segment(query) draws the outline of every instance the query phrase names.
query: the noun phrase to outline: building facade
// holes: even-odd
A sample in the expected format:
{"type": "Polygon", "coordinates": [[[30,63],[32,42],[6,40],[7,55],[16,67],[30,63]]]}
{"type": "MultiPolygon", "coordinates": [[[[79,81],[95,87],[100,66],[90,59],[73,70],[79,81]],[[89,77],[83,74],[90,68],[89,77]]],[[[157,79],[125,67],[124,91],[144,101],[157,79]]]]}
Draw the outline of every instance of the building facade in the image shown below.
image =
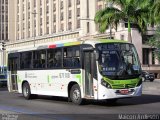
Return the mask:
{"type": "Polygon", "coordinates": [[[0,66],[2,66],[6,65],[4,62],[6,57],[4,56],[4,52],[2,48],[3,48],[2,42],[3,43],[7,41],[8,41],[8,0],[0,0],[0,66]]]}
{"type": "MultiPolygon", "coordinates": [[[[128,36],[127,28],[124,22],[120,23],[117,31],[112,29],[112,34],[109,29],[103,34],[99,34],[97,25],[94,22],[95,13],[99,10],[111,5],[112,4],[106,2],[102,0],[9,0],[9,20],[12,22],[9,22],[9,38],[10,42],[7,47],[8,49],[15,48],[24,48],[28,46],[36,46],[42,44],[59,40],[76,39],[99,38],[106,38],[113,37],[116,39],[127,40],[128,36]]],[[[138,32],[136,28],[132,28],[132,41],[135,45],[137,49],[140,59],[141,63],[145,70],[155,69],[154,67],[156,64],[156,70],[160,68],[159,63],[156,59],[156,57],[153,58],[153,52],[145,52],[148,51],[152,51],[152,49],[145,46],[142,41],[142,35],[138,32]],[[150,60],[154,62],[145,62],[150,60]],[[150,63],[154,63],[153,67],[150,63]],[[146,63],[148,65],[146,68],[146,63]]],[[[160,71],[154,71],[156,74],[160,73],[160,71]]]]}

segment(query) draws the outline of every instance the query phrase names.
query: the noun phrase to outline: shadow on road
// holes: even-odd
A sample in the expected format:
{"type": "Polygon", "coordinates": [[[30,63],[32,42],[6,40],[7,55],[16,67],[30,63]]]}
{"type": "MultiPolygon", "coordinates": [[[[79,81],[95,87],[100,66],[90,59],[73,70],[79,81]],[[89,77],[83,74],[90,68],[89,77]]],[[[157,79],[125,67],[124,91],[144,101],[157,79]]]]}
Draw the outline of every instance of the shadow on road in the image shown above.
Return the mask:
{"type": "MultiPolygon", "coordinates": [[[[94,100],[89,100],[85,101],[85,105],[84,103],[85,106],[89,105],[93,105],[106,106],[111,107],[126,106],[134,105],[147,104],[156,103],[160,102],[160,95],[155,95],[143,94],[142,96],[138,97],[131,98],[119,99],[116,103],[112,103],[112,104],[107,102],[106,100],[98,100],[100,101],[94,100]]],[[[38,100],[36,99],[48,102],[60,103],[60,104],[64,103],[66,104],[68,100],[67,98],[61,97],[57,97],[45,96],[40,96],[42,95],[38,96],[32,99],[38,100]]]]}
{"type": "Polygon", "coordinates": [[[147,104],[156,103],[160,102],[160,95],[153,95],[147,94],[143,94],[143,95],[139,97],[135,97],[131,98],[120,99],[115,103],[109,104],[111,103],[107,103],[107,101],[98,101],[90,102],[90,104],[95,105],[106,106],[111,107],[126,106],[136,105],[147,104]]]}
{"type": "Polygon", "coordinates": [[[0,87],[0,91],[8,91],[7,87],[0,87]]]}

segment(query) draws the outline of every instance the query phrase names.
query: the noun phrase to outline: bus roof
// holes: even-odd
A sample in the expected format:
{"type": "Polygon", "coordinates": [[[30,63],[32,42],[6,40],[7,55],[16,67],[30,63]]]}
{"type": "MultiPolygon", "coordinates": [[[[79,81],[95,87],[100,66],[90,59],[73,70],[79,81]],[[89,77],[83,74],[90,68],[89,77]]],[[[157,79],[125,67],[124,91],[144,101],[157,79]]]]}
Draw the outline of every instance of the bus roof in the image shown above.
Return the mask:
{"type": "Polygon", "coordinates": [[[90,44],[94,46],[96,45],[94,44],[103,43],[127,43],[127,42],[123,40],[109,39],[94,39],[92,40],[79,40],[75,41],[75,39],[72,43],[72,41],[66,41],[68,40],[64,41],[64,39],[61,43],[61,41],[56,41],[52,43],[41,45],[37,46],[39,47],[36,47],[32,48],[34,47],[22,49],[10,51],[10,53],[18,52],[22,51],[35,50],[39,49],[54,48],[62,47],[71,46],[83,44],[90,44]]]}

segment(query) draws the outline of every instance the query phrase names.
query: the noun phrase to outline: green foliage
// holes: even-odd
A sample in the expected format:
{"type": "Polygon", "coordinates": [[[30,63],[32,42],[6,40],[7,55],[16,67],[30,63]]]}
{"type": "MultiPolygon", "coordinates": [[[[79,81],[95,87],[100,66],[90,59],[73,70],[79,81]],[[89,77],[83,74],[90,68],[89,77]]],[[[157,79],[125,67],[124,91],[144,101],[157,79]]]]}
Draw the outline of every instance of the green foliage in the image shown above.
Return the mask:
{"type": "Polygon", "coordinates": [[[160,24],[160,0],[153,0],[154,2],[154,4],[152,8],[152,14],[154,17],[155,22],[156,24],[160,24]]]}
{"type": "Polygon", "coordinates": [[[151,38],[149,40],[147,44],[151,46],[153,48],[155,48],[154,55],[155,53],[159,61],[160,59],[160,26],[158,26],[156,30],[156,31],[155,35],[151,38]]]}
{"type": "Polygon", "coordinates": [[[99,31],[101,32],[105,32],[105,31],[110,25],[114,28],[116,29],[118,24],[119,24],[119,21],[124,21],[129,23],[128,26],[128,32],[130,32],[130,27],[129,29],[130,23],[134,23],[138,25],[138,29],[141,33],[145,33],[147,28],[147,25],[151,16],[150,12],[150,8],[151,8],[153,3],[151,2],[149,2],[153,0],[106,0],[106,2],[114,3],[112,7],[107,7],[104,9],[98,11],[95,16],[95,23],[99,24],[99,31]]]}

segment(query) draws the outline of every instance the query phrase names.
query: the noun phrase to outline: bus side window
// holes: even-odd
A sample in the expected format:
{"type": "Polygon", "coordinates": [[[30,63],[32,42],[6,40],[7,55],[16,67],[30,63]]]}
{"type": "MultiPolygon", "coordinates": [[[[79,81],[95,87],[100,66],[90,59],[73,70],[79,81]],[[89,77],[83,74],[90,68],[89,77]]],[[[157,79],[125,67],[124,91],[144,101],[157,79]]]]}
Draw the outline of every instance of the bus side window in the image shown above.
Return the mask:
{"type": "Polygon", "coordinates": [[[80,47],[74,46],[72,47],[68,47],[64,48],[63,62],[63,66],[66,68],[79,68],[80,66],[80,47]]]}
{"type": "Polygon", "coordinates": [[[60,49],[51,49],[47,50],[47,67],[50,68],[60,68],[62,65],[62,50],[60,49]]]}

